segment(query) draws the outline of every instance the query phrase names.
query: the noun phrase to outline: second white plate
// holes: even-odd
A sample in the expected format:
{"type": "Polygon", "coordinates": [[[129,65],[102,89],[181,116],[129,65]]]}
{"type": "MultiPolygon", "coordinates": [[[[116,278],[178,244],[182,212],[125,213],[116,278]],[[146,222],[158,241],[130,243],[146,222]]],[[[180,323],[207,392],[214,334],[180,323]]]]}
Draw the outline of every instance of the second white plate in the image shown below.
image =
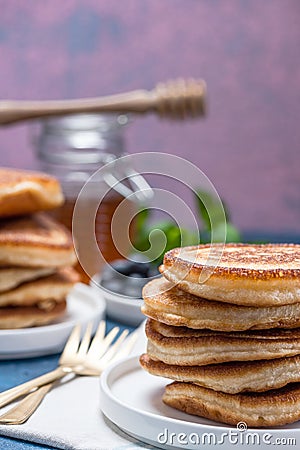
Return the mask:
{"type": "Polygon", "coordinates": [[[105,309],[105,302],[92,288],[84,284],[78,283],[74,287],[68,296],[68,306],[66,314],[59,320],[52,324],[46,326],[9,330],[0,330],[0,360],[9,359],[26,358],[54,354],[62,351],[66,341],[69,336],[74,325],[79,323],[85,326],[89,321],[93,321],[95,331],[100,320],[104,317],[105,309]]]}

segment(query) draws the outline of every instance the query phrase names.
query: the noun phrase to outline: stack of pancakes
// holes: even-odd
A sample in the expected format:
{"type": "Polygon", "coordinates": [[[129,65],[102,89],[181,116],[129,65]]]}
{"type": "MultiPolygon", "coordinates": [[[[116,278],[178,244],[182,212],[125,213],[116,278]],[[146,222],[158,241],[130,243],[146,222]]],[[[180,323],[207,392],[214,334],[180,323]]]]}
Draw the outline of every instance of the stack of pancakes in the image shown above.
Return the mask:
{"type": "Polygon", "coordinates": [[[0,329],[19,328],[47,324],[62,315],[66,309],[66,296],[78,278],[77,274],[71,266],[76,262],[71,235],[68,230],[51,219],[42,211],[54,208],[62,204],[63,198],[58,181],[52,177],[34,172],[20,171],[9,169],[0,169],[0,329]]]}
{"type": "Polygon", "coordinates": [[[222,246],[219,247],[220,259],[211,257],[211,245],[174,249],[166,254],[161,270],[163,277],[152,281],[146,285],[143,292],[144,304],[142,310],[149,318],[146,325],[146,333],[148,340],[147,353],[141,356],[140,361],[143,368],[152,374],[176,380],[166,387],[163,400],[168,405],[191,414],[234,425],[241,421],[246,422],[248,426],[276,426],[300,420],[300,245],[286,244],[251,245],[247,244],[226,244],[222,254],[222,246]]]}

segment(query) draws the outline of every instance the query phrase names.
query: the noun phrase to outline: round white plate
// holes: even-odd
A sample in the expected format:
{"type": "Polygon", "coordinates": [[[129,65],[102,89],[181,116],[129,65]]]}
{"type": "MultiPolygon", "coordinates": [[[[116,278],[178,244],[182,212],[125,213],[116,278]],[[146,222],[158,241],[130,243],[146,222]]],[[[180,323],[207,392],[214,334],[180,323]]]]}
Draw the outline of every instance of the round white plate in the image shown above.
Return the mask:
{"type": "Polygon", "coordinates": [[[160,448],[167,449],[182,448],[188,450],[211,447],[225,449],[249,448],[254,449],[269,449],[275,445],[276,439],[281,439],[282,445],[286,448],[298,448],[300,441],[300,422],[275,429],[252,429],[240,431],[231,427],[199,417],[186,414],[163,404],[162,397],[165,385],[171,382],[170,380],[150,375],[141,368],[137,356],[122,360],[109,367],[102,375],[100,379],[100,406],[104,415],[125,432],[137,439],[160,448]],[[287,439],[296,439],[296,444],[287,445],[287,439]]]}
{"type": "Polygon", "coordinates": [[[90,285],[91,287],[96,290],[105,301],[106,305],[106,312],[107,316],[114,320],[124,324],[132,326],[136,326],[140,325],[145,318],[141,311],[141,307],[143,303],[143,299],[137,299],[133,298],[113,292],[103,288],[100,283],[101,278],[98,274],[91,280],[90,285]]]}
{"type": "Polygon", "coordinates": [[[49,325],[37,327],[9,330],[0,330],[0,360],[33,357],[52,354],[61,352],[75,324],[79,323],[85,326],[89,321],[93,321],[95,330],[99,321],[103,318],[105,311],[105,302],[92,288],[78,282],[67,297],[67,312],[62,318],[49,325]]]}

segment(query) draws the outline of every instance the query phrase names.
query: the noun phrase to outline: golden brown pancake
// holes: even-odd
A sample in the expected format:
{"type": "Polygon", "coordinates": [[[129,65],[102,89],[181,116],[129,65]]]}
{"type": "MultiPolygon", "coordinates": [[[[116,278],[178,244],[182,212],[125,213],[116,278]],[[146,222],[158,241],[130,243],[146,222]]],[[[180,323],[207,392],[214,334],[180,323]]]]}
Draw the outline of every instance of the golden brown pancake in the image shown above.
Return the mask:
{"type": "Polygon", "coordinates": [[[196,329],[201,329],[205,328],[213,330],[224,331],[238,331],[252,329],[265,329],[281,327],[286,328],[293,328],[300,327],[300,303],[288,305],[263,307],[258,308],[254,306],[244,306],[231,304],[209,300],[190,294],[178,288],[164,278],[159,278],[151,281],[143,288],[143,298],[145,303],[142,307],[142,311],[146,316],[169,325],[178,326],[184,326],[196,329]]]}
{"type": "Polygon", "coordinates": [[[61,267],[71,265],[76,262],[76,257],[70,232],[63,226],[59,224],[45,214],[38,213],[30,216],[3,220],[0,221],[0,266],[47,267],[61,267]]]}
{"type": "Polygon", "coordinates": [[[187,366],[212,364],[217,363],[236,361],[248,361],[281,358],[300,354],[300,328],[290,330],[286,329],[275,329],[259,331],[258,330],[228,333],[209,330],[195,330],[183,327],[175,327],[163,324],[148,318],[146,325],[146,334],[148,339],[147,352],[150,357],[155,360],[159,360],[167,364],[187,366]]]}
{"type": "Polygon", "coordinates": [[[290,384],[282,388],[261,393],[253,393],[229,394],[212,390],[191,383],[175,382],[166,386],[163,401],[168,405],[187,413],[236,426],[240,422],[245,422],[248,427],[266,427],[283,425],[294,422],[300,419],[300,383],[290,384]]]}
{"type": "Polygon", "coordinates": [[[300,244],[268,244],[264,245],[244,244],[226,244],[220,261],[217,257],[221,254],[222,246],[214,243],[214,248],[219,249],[215,256],[209,257],[211,245],[203,245],[173,249],[165,254],[164,261],[161,271],[168,280],[178,285],[180,289],[203,298],[234,304],[259,307],[292,304],[300,302],[300,244]],[[206,281],[201,282],[200,276],[206,273],[212,274],[206,281]]]}
{"type": "Polygon", "coordinates": [[[234,394],[247,391],[257,392],[280,388],[292,382],[300,382],[300,355],[286,358],[282,358],[270,360],[235,362],[217,364],[213,364],[202,366],[187,366],[171,365],[151,359],[148,354],[143,354],[140,358],[141,367],[153,375],[169,378],[176,381],[191,382],[210,389],[227,393],[234,394]]]}
{"type": "Polygon", "coordinates": [[[22,284],[16,288],[9,291],[3,292],[0,295],[0,307],[9,306],[29,306],[54,301],[57,303],[63,301],[73,286],[80,279],[78,274],[73,268],[63,268],[58,270],[55,274],[32,281],[27,282],[22,284]]]}
{"type": "Polygon", "coordinates": [[[25,282],[30,281],[50,275],[55,272],[55,268],[36,268],[14,267],[8,267],[4,268],[0,268],[0,293],[13,289],[21,284],[25,282]]]}
{"type": "Polygon", "coordinates": [[[48,175],[36,172],[25,171],[5,168],[0,168],[0,217],[17,216],[50,209],[60,206],[63,202],[63,195],[58,181],[54,178],[48,175]]]}
{"type": "Polygon", "coordinates": [[[0,329],[12,329],[29,327],[46,325],[54,321],[62,316],[66,311],[66,301],[64,300],[59,303],[52,302],[51,306],[48,302],[48,308],[42,308],[36,305],[28,306],[6,307],[0,308],[0,329]]]}

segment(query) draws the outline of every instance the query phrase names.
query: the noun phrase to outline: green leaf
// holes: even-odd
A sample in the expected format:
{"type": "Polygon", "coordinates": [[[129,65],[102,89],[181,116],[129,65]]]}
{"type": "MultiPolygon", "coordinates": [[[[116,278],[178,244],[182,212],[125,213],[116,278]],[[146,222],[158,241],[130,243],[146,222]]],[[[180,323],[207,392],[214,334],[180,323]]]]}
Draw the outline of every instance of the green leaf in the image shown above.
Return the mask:
{"type": "MultiPolygon", "coordinates": [[[[241,242],[241,236],[239,232],[235,226],[230,223],[227,223],[226,228],[226,242],[241,242]]],[[[224,234],[224,227],[222,223],[220,226],[215,227],[213,235],[213,242],[223,242],[224,234]]],[[[211,236],[209,236],[209,238],[208,242],[212,241],[211,240],[211,236]]]]}
{"type": "Polygon", "coordinates": [[[199,233],[195,232],[185,229],[181,229],[181,235],[182,241],[181,245],[184,246],[198,245],[200,242],[200,237],[199,233]]]}
{"type": "Polygon", "coordinates": [[[217,226],[222,223],[224,226],[224,212],[226,217],[229,221],[229,215],[226,207],[224,202],[220,203],[220,199],[205,191],[198,189],[195,195],[199,214],[204,226],[204,231],[211,231],[211,225],[217,226]]]}
{"type": "Polygon", "coordinates": [[[176,247],[191,245],[195,245],[199,243],[198,234],[184,228],[179,228],[174,222],[168,221],[160,221],[162,222],[157,222],[146,228],[135,243],[135,246],[137,250],[145,252],[145,255],[156,264],[160,264],[163,259],[164,253],[176,247]]]}
{"type": "MultiPolygon", "coordinates": [[[[151,211],[145,207],[136,215],[136,230],[134,244],[136,250],[145,253],[154,264],[159,264],[162,262],[164,253],[176,247],[195,245],[199,244],[200,238],[198,233],[188,229],[178,227],[174,221],[166,220],[153,223],[149,225],[149,220],[151,211]]],[[[201,232],[201,243],[207,243],[211,242],[212,232],[211,228],[213,223],[213,242],[223,242],[225,233],[226,219],[229,220],[229,213],[224,203],[220,203],[220,199],[210,193],[198,189],[196,196],[197,206],[203,225],[201,232]]],[[[227,222],[226,242],[241,242],[241,235],[235,226],[231,223],[227,222]]]]}
{"type": "Polygon", "coordinates": [[[150,211],[148,208],[144,207],[144,208],[139,210],[135,217],[135,221],[136,233],[139,234],[143,232],[144,230],[144,228],[150,216],[150,211]]]}
{"type": "Polygon", "coordinates": [[[241,235],[237,228],[231,223],[227,223],[227,229],[226,238],[226,242],[241,242],[241,235]]]}

